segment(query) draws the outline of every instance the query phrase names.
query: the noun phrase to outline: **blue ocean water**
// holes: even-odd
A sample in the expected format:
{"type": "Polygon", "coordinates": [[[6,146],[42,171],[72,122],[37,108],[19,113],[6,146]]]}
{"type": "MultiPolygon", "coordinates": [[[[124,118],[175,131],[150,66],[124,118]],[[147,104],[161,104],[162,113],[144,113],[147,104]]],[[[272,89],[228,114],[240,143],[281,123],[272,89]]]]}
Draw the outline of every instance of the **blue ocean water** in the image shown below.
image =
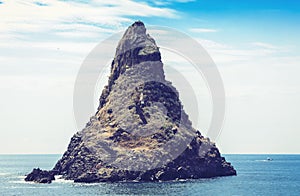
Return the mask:
{"type": "Polygon", "coordinates": [[[87,184],[80,184],[62,180],[55,181],[51,184],[44,184],[28,183],[24,181],[24,175],[29,172],[35,167],[39,167],[43,169],[51,169],[61,155],[0,155],[0,195],[95,195],[187,195],[295,195],[300,196],[300,155],[225,155],[226,159],[232,163],[238,172],[238,176],[225,177],[221,177],[209,179],[192,180],[179,182],[139,183],[109,183],[87,184]],[[271,157],[273,161],[266,161],[267,157],[271,157]]]}

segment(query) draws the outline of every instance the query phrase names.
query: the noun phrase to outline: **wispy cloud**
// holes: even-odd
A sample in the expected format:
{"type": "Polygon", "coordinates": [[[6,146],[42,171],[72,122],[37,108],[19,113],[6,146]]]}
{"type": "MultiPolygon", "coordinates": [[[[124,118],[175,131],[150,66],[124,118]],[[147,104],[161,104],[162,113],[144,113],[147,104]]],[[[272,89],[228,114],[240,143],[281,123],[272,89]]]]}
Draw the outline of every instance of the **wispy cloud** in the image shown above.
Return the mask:
{"type": "Polygon", "coordinates": [[[219,31],[215,29],[203,28],[193,28],[189,29],[190,32],[197,33],[214,33],[219,31]]]}
{"type": "Polygon", "coordinates": [[[167,5],[175,3],[187,3],[197,1],[195,0],[149,0],[149,2],[154,3],[156,5],[167,5]]]}
{"type": "Polygon", "coordinates": [[[258,61],[258,58],[268,58],[268,59],[287,55],[291,56],[290,51],[290,46],[279,46],[263,42],[254,42],[249,44],[245,43],[242,45],[237,46],[233,44],[227,44],[206,39],[198,38],[196,40],[209,52],[220,65],[223,65],[229,63],[244,61],[244,62],[249,61],[253,62],[258,61]]]}
{"type": "Polygon", "coordinates": [[[257,47],[259,47],[269,49],[279,49],[279,47],[272,44],[261,42],[254,42],[250,44],[257,47]]]}
{"type": "Polygon", "coordinates": [[[163,8],[145,3],[139,3],[133,0],[120,0],[116,1],[102,0],[92,0],[87,2],[83,1],[73,0],[64,1],[58,0],[18,0],[14,1],[6,0],[1,0],[0,11],[0,40],[1,62],[1,75],[10,74],[19,75],[19,71],[23,74],[32,73],[42,74],[38,70],[43,69],[42,73],[52,72],[53,70],[60,69],[62,64],[75,67],[79,66],[86,55],[92,50],[96,43],[106,38],[107,36],[124,29],[128,24],[132,23],[132,17],[157,17],[168,18],[177,17],[176,11],[168,8],[163,8]]]}
{"type": "MultiPolygon", "coordinates": [[[[121,0],[117,1],[101,0],[92,0],[89,4],[72,1],[46,0],[40,1],[26,0],[11,1],[5,0],[0,8],[0,17],[2,18],[0,22],[0,31],[1,37],[13,34],[23,34],[27,32],[32,33],[43,32],[47,32],[51,33],[61,31],[73,31],[74,24],[84,24],[87,26],[93,26],[96,33],[104,29],[118,29],[122,28],[124,23],[132,22],[130,17],[161,17],[168,18],[177,17],[176,11],[168,8],[161,8],[157,6],[152,6],[146,3],[139,3],[132,0],[121,0]]],[[[83,27],[80,31],[84,31],[83,27]]]]}
{"type": "Polygon", "coordinates": [[[195,0],[169,0],[169,2],[174,2],[185,3],[197,1],[195,0]]]}

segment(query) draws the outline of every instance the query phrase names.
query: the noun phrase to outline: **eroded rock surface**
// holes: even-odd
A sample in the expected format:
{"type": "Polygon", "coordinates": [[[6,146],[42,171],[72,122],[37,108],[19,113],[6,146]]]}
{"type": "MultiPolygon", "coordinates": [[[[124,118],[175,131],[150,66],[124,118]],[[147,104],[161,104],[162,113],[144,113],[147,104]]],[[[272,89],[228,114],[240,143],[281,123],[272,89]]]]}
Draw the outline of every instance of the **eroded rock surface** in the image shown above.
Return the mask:
{"type": "MultiPolygon", "coordinates": [[[[166,181],[182,179],[194,179],[221,176],[236,175],[234,168],[223,158],[215,145],[193,128],[188,116],[184,111],[177,91],[165,77],[160,52],[153,38],[146,33],[146,29],[143,23],[138,21],[128,28],[119,43],[111,67],[111,72],[108,83],[101,94],[99,107],[95,115],[91,117],[85,128],[73,136],[67,150],[48,174],[62,175],[66,179],[74,180],[76,182],[107,182],[130,181],[166,181]]],[[[27,181],[44,182],[50,183],[53,175],[48,176],[43,171],[34,169],[26,178],[27,181]]]]}

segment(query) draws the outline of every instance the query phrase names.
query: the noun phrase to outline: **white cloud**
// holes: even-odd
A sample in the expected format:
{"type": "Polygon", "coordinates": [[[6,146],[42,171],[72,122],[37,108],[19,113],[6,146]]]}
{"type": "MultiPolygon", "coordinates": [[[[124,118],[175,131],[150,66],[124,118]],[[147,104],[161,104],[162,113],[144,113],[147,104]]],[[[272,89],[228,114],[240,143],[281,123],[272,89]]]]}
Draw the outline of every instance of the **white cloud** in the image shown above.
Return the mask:
{"type": "Polygon", "coordinates": [[[223,43],[218,42],[211,40],[199,38],[197,39],[196,39],[199,43],[203,45],[205,48],[218,50],[223,49],[232,49],[232,47],[223,43]]]}
{"type": "Polygon", "coordinates": [[[163,0],[165,1],[159,0],[154,0],[149,1],[152,2],[156,5],[161,5],[159,6],[164,5],[166,5],[174,3],[187,3],[197,1],[195,0],[163,0]]]}
{"type": "Polygon", "coordinates": [[[36,5],[36,1],[29,0],[29,1],[20,0],[18,1],[4,1],[0,8],[0,16],[2,19],[0,22],[0,31],[1,37],[13,34],[19,34],[39,32],[48,32],[52,33],[52,31],[65,30],[69,25],[71,29],[75,24],[84,24],[89,26],[93,26],[96,32],[103,30],[103,28],[108,29],[115,29],[122,28],[122,24],[125,22],[130,22],[129,17],[133,16],[142,17],[176,17],[176,13],[174,10],[166,8],[162,8],[151,6],[145,3],[139,3],[132,0],[121,0],[115,1],[101,0],[93,0],[90,4],[78,3],[70,1],[46,0],[37,2],[45,6],[36,5]],[[60,29],[62,24],[65,28],[60,29]]]}
{"type": "Polygon", "coordinates": [[[1,76],[0,79],[0,88],[3,92],[3,90],[9,91],[11,90],[15,91],[19,91],[35,93],[43,91],[49,91],[50,89],[54,89],[58,87],[59,86],[62,88],[73,88],[74,78],[75,77],[59,76],[55,75],[55,78],[53,75],[45,76],[29,75],[31,76],[13,76],[7,75],[5,76],[1,76]]]}
{"type": "Polygon", "coordinates": [[[192,28],[188,30],[195,33],[214,33],[219,31],[215,29],[203,28],[192,28]]]}
{"type": "Polygon", "coordinates": [[[174,0],[173,1],[182,3],[193,2],[197,0],[174,0]]]}
{"type": "Polygon", "coordinates": [[[200,38],[195,39],[206,49],[216,62],[220,65],[224,65],[243,62],[250,61],[254,62],[260,60],[257,58],[266,58],[268,59],[280,56],[291,56],[290,51],[290,46],[277,46],[269,44],[262,42],[255,42],[250,44],[250,46],[246,43],[240,46],[234,46],[234,44],[226,44],[219,42],[214,41],[200,38]]]}
{"type": "Polygon", "coordinates": [[[38,70],[42,70],[43,73],[47,72],[51,72],[61,66],[61,64],[78,67],[84,58],[93,48],[99,41],[103,40],[111,34],[124,29],[128,22],[133,22],[130,18],[134,16],[149,17],[176,17],[176,12],[171,9],[152,6],[145,3],[139,3],[132,0],[120,0],[116,1],[102,0],[93,0],[88,3],[81,3],[73,1],[45,0],[20,0],[14,1],[4,0],[0,7],[0,39],[1,63],[1,74],[13,73],[17,75],[23,70],[23,75],[29,72],[41,74],[38,70]]]}
{"type": "Polygon", "coordinates": [[[259,47],[267,49],[278,49],[280,48],[276,46],[268,43],[260,42],[254,42],[250,44],[257,47],[259,47]]]}

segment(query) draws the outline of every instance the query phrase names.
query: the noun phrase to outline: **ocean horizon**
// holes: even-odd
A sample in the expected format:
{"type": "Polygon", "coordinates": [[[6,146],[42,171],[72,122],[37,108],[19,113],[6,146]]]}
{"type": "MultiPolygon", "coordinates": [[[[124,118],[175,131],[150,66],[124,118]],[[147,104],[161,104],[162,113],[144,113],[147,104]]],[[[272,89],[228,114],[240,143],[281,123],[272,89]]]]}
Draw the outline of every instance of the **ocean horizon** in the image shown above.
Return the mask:
{"type": "Polygon", "coordinates": [[[50,184],[40,184],[24,181],[25,175],[31,172],[33,168],[52,169],[57,160],[63,156],[60,154],[0,154],[0,194],[3,195],[296,195],[300,196],[300,154],[223,154],[227,161],[231,162],[237,171],[237,176],[220,177],[204,179],[165,182],[147,183],[135,182],[105,183],[93,183],[89,184],[83,183],[75,183],[71,181],[59,179],[50,184]]]}

